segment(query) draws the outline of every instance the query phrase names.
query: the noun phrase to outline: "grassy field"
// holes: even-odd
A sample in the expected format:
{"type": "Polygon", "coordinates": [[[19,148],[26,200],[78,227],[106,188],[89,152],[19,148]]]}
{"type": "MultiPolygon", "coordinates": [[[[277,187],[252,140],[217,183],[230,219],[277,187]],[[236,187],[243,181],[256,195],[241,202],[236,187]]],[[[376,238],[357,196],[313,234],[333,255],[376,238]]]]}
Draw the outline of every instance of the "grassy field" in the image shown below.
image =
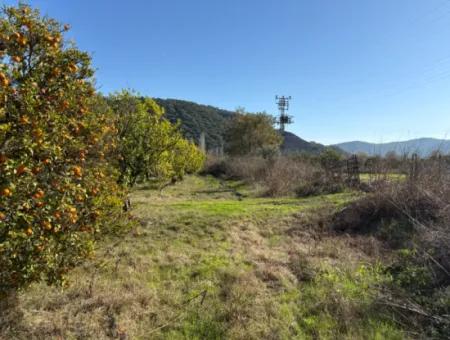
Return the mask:
{"type": "Polygon", "coordinates": [[[373,237],[332,235],[324,222],[330,212],[344,206],[356,196],[352,192],[301,199],[291,198],[257,198],[258,188],[249,188],[239,182],[222,182],[210,177],[192,176],[161,193],[145,186],[138,187],[132,194],[133,213],[142,223],[121,238],[112,238],[99,245],[95,258],[71,273],[65,289],[38,284],[10,299],[11,306],[2,317],[0,338],[79,339],[312,339],[400,339],[408,337],[392,319],[373,304],[378,287],[390,278],[383,274],[379,244],[373,237]]]}
{"type": "Polygon", "coordinates": [[[375,181],[380,181],[398,182],[406,180],[407,176],[405,174],[397,173],[372,174],[368,173],[361,173],[360,176],[360,180],[365,183],[369,183],[375,181]]]}

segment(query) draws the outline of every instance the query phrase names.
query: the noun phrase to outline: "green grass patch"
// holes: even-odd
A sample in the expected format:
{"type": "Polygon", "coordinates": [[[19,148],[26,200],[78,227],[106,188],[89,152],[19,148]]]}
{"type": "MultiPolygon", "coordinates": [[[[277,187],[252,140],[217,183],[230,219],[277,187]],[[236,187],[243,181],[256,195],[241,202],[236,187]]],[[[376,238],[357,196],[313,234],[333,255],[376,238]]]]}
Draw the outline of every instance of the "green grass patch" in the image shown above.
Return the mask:
{"type": "Polygon", "coordinates": [[[129,338],[185,339],[399,339],[404,335],[398,327],[372,309],[373,295],[379,285],[389,279],[377,263],[361,263],[355,250],[347,247],[347,237],[321,240],[320,227],[304,229],[297,217],[342,207],[357,197],[358,193],[350,192],[304,198],[257,198],[257,190],[241,182],[224,182],[211,177],[188,176],[184,181],[163,190],[162,194],[151,186],[141,185],[131,196],[133,214],[141,220],[142,226],[121,239],[110,240],[101,245],[94,260],[74,272],[69,278],[71,284],[65,291],[39,284],[20,294],[18,304],[24,315],[19,324],[0,334],[6,338],[120,338],[121,334],[129,338]]]}

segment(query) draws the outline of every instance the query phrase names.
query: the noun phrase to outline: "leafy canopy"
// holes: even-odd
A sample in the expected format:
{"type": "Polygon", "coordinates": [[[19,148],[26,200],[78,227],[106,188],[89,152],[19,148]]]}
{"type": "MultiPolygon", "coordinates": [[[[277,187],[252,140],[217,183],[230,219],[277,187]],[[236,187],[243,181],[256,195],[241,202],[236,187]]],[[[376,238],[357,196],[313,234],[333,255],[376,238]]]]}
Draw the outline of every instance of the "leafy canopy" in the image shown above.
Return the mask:
{"type": "Polygon", "coordinates": [[[115,186],[114,172],[109,165],[108,159],[113,151],[115,134],[108,108],[104,110],[92,110],[100,104],[93,85],[93,71],[88,54],[77,49],[75,45],[64,40],[64,34],[69,28],[51,19],[41,17],[39,12],[25,5],[16,7],[4,7],[0,14],[0,295],[6,291],[24,286],[43,277],[50,283],[61,281],[65,272],[90,253],[94,240],[94,234],[101,232],[101,222],[121,200],[114,200],[114,193],[119,192],[115,186]]]}
{"type": "Polygon", "coordinates": [[[261,153],[278,150],[278,149],[282,142],[282,136],[274,129],[275,122],[275,118],[265,113],[255,113],[257,114],[247,113],[241,109],[236,114],[231,117],[225,132],[226,152],[232,155],[241,155],[261,153]]]}
{"type": "Polygon", "coordinates": [[[140,97],[128,91],[123,91],[108,97],[108,102],[116,116],[118,129],[118,154],[120,174],[119,182],[129,185],[133,185],[140,179],[156,179],[163,182],[169,179],[180,179],[187,173],[193,173],[202,167],[204,160],[204,155],[194,144],[184,139],[177,124],[173,124],[164,117],[164,111],[153,99],[140,97]]]}

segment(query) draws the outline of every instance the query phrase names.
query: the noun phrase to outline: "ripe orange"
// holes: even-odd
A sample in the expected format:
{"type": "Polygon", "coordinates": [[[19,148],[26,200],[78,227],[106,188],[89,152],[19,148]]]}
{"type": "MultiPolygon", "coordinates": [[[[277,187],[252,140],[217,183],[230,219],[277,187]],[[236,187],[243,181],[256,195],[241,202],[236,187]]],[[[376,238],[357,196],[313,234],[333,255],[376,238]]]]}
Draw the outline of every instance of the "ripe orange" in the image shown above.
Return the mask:
{"type": "Polygon", "coordinates": [[[41,224],[42,227],[47,230],[51,230],[52,228],[52,226],[50,222],[48,221],[42,221],[41,224]]]}
{"type": "Polygon", "coordinates": [[[74,166],[72,169],[73,174],[77,177],[81,177],[82,175],[82,170],[80,166],[74,166]]]}
{"type": "Polygon", "coordinates": [[[3,220],[7,219],[6,218],[6,215],[4,213],[0,212],[0,221],[3,220]]]}
{"type": "Polygon", "coordinates": [[[20,164],[16,170],[17,175],[19,175],[19,176],[23,174],[28,170],[26,166],[23,164],[21,164],[21,166],[20,164]]]}
{"type": "Polygon", "coordinates": [[[24,36],[20,36],[20,38],[18,40],[19,45],[24,46],[27,44],[27,40],[24,36]]]}
{"type": "Polygon", "coordinates": [[[8,197],[12,196],[12,192],[11,189],[7,188],[3,188],[0,193],[1,196],[8,197]]]}
{"type": "Polygon", "coordinates": [[[13,61],[17,63],[21,62],[21,57],[19,56],[15,56],[11,57],[12,61],[13,61]]]}
{"type": "Polygon", "coordinates": [[[7,87],[9,85],[9,81],[5,74],[2,72],[0,72],[0,82],[3,87],[7,87]]]}
{"type": "Polygon", "coordinates": [[[57,219],[60,219],[61,217],[61,213],[59,211],[55,211],[57,212],[54,212],[53,216],[57,219]]]}
{"type": "Polygon", "coordinates": [[[33,231],[31,227],[28,227],[25,232],[27,234],[25,235],[31,236],[33,233],[33,231]]]}
{"type": "Polygon", "coordinates": [[[43,190],[42,189],[38,189],[34,195],[33,194],[33,198],[38,199],[39,199],[43,198],[45,194],[43,190]]]}
{"type": "Polygon", "coordinates": [[[50,159],[47,158],[43,160],[42,163],[46,165],[49,165],[51,163],[50,159]]]}

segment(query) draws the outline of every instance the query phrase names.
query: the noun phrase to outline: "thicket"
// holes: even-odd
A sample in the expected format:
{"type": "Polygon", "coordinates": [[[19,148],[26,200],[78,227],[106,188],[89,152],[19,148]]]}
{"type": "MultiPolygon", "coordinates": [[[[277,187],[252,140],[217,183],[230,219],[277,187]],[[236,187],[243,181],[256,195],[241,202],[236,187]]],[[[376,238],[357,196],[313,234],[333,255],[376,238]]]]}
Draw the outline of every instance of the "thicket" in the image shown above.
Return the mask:
{"type": "Polygon", "coordinates": [[[265,157],[261,155],[232,156],[216,157],[209,155],[204,167],[203,172],[218,177],[229,179],[242,180],[250,184],[257,184],[262,186],[264,190],[264,194],[268,196],[285,196],[287,195],[303,197],[315,195],[341,192],[346,188],[345,177],[340,169],[343,160],[341,155],[331,150],[327,150],[319,155],[286,155],[276,154],[265,157]],[[329,170],[338,168],[338,171],[329,170]]]}
{"type": "Polygon", "coordinates": [[[394,255],[385,271],[386,275],[392,276],[391,284],[378,291],[377,301],[379,305],[392,311],[403,326],[426,333],[428,337],[446,339],[450,333],[450,170],[448,159],[442,156],[416,162],[405,161],[404,167],[415,169],[402,181],[396,181],[377,186],[377,190],[362,198],[338,213],[334,216],[332,226],[337,232],[342,232],[372,234],[379,238],[394,255]]]}

